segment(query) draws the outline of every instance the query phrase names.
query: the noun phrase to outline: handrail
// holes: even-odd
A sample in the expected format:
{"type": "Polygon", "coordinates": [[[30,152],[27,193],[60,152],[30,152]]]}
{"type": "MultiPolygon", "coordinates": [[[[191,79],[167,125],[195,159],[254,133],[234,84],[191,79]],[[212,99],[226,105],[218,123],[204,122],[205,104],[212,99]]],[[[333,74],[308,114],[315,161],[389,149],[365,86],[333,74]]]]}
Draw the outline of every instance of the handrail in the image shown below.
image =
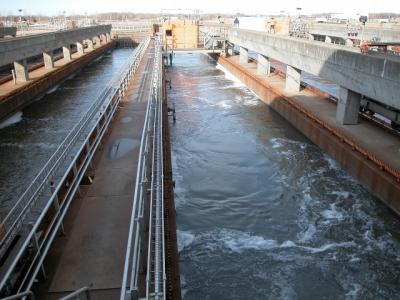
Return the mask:
{"type": "Polygon", "coordinates": [[[74,156],[75,150],[92,130],[99,120],[102,113],[106,106],[115,96],[119,90],[118,100],[120,98],[132,73],[136,70],[147,46],[149,42],[150,38],[148,38],[138,46],[118,73],[113,78],[104,90],[100,94],[80,121],[74,127],[33,181],[8,214],[1,224],[6,233],[0,243],[0,255],[4,254],[12,240],[20,231],[22,226],[26,225],[26,219],[32,220],[34,216],[36,221],[28,233],[25,240],[3,278],[0,278],[0,290],[2,290],[28,245],[30,240],[34,237],[36,228],[43,218],[50,205],[57,195],[58,190],[61,188],[62,180],[67,172],[72,168],[71,160],[74,156]],[[67,168],[60,168],[67,164],[67,168]],[[36,217],[40,212],[40,217],[36,217]]]}
{"type": "Polygon", "coordinates": [[[26,297],[30,297],[31,300],[35,300],[35,297],[33,292],[31,291],[28,291],[14,295],[3,298],[0,299],[1,300],[15,300],[22,299],[26,297]]]}
{"type": "Polygon", "coordinates": [[[141,252],[146,243],[144,239],[144,219],[148,219],[149,233],[147,244],[147,259],[142,260],[147,262],[146,289],[146,300],[153,296],[156,299],[165,299],[166,292],[165,259],[164,225],[163,214],[163,188],[162,125],[162,104],[161,100],[162,90],[162,64],[161,45],[159,41],[155,46],[154,64],[151,84],[147,108],[141,141],[136,179],[131,217],[120,298],[121,300],[130,299],[136,299],[138,295],[138,278],[141,252]],[[151,274],[154,274],[154,291],[150,289],[151,274]],[[150,211],[145,211],[145,203],[147,203],[150,211]],[[153,264],[155,269],[150,269],[153,264]],[[128,285],[128,277],[130,277],[130,281],[128,285]],[[151,251],[155,248],[155,252],[151,251]]]}
{"type": "MultiPolygon", "coordinates": [[[[12,230],[15,228],[19,229],[21,225],[20,221],[25,217],[31,206],[46,187],[45,185],[61,164],[65,159],[66,153],[70,151],[78,140],[83,128],[92,120],[104,100],[115,88],[116,83],[120,81],[123,76],[123,69],[107,86],[101,93],[89,109],[81,120],[77,123],[57,149],[19,199],[1,223],[0,227],[7,232],[0,243],[0,254],[4,254],[4,245],[7,247],[16,234],[16,230],[12,230]]],[[[141,50],[140,48],[131,55],[134,56],[141,50]]],[[[131,63],[129,59],[127,63],[131,63]]]]}
{"type": "Polygon", "coordinates": [[[60,300],[64,300],[79,299],[78,296],[85,294],[87,300],[91,300],[90,292],[89,288],[85,286],[73,292],[68,295],[61,298],[60,299],[60,300]]]}

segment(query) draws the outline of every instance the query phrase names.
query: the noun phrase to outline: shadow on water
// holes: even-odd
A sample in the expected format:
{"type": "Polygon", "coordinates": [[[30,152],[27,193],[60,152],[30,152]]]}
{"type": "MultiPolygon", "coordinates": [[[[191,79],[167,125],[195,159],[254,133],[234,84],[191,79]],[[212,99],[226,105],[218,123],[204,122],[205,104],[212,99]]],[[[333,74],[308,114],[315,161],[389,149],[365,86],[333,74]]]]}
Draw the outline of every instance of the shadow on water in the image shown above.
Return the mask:
{"type": "Polygon", "coordinates": [[[175,103],[177,120],[171,127],[171,139],[176,198],[181,277],[184,299],[340,299],[391,298],[398,293],[400,258],[399,252],[400,224],[398,218],[331,159],[239,82],[220,70],[205,55],[177,55],[167,75],[172,82],[169,98],[171,103],[175,103]]]}

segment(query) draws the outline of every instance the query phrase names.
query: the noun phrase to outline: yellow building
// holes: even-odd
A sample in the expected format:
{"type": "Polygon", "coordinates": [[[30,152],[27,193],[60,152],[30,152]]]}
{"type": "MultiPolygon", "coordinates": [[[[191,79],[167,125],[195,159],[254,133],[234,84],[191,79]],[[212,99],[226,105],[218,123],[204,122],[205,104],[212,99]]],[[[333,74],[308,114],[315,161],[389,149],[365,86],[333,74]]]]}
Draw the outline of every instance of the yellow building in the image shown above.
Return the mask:
{"type": "Polygon", "coordinates": [[[198,21],[194,20],[180,20],[168,20],[164,22],[163,27],[163,31],[165,39],[166,44],[169,49],[193,49],[198,48],[199,30],[198,21]]]}

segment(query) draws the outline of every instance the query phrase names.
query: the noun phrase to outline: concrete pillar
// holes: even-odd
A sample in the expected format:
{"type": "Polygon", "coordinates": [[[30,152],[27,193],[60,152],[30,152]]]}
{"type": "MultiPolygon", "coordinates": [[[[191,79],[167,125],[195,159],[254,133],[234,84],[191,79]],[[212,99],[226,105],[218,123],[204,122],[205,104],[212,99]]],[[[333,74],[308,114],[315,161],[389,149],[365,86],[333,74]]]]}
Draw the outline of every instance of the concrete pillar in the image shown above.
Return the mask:
{"type": "Polygon", "coordinates": [[[358,117],[360,106],[361,98],[360,94],[346,88],[340,86],[340,91],[339,98],[337,104],[336,119],[340,124],[345,125],[354,125],[358,123],[358,117]]]}
{"type": "Polygon", "coordinates": [[[345,41],[345,45],[349,47],[353,47],[354,45],[354,44],[353,40],[349,39],[346,39],[345,41]]]}
{"type": "Polygon", "coordinates": [[[244,48],[245,47],[240,47],[240,63],[247,63],[249,62],[248,49],[244,48]]]}
{"type": "Polygon", "coordinates": [[[260,75],[264,75],[269,76],[270,74],[271,67],[269,58],[263,55],[259,54],[258,53],[257,66],[257,73],[260,75]]]}
{"type": "Polygon", "coordinates": [[[234,56],[235,54],[234,50],[234,46],[230,47],[228,45],[228,51],[227,49],[228,56],[234,56]]]}
{"type": "Polygon", "coordinates": [[[24,60],[14,62],[14,67],[16,79],[17,82],[25,82],[29,80],[29,76],[26,59],[22,59],[24,60]]]}
{"type": "Polygon", "coordinates": [[[93,36],[93,40],[97,48],[98,47],[100,46],[100,40],[99,36],[95,36],[94,38],[93,36]]]}
{"type": "Polygon", "coordinates": [[[329,36],[325,36],[325,42],[328,43],[332,43],[332,38],[329,36]]]}
{"type": "Polygon", "coordinates": [[[50,52],[45,52],[43,53],[43,57],[44,65],[46,69],[52,69],[54,68],[53,51],[48,51],[50,52]]]}
{"type": "Polygon", "coordinates": [[[88,47],[86,48],[90,51],[94,49],[93,42],[91,39],[87,39],[86,42],[88,47]]]}
{"type": "Polygon", "coordinates": [[[315,38],[313,34],[309,34],[308,37],[309,40],[315,40],[315,38]]]}
{"type": "Polygon", "coordinates": [[[63,48],[62,46],[64,59],[68,60],[66,61],[71,61],[72,59],[70,45],[66,46],[63,46],[63,48]]]}
{"type": "Polygon", "coordinates": [[[106,41],[107,43],[111,41],[111,37],[110,33],[106,33],[106,41]]]}
{"type": "Polygon", "coordinates": [[[76,43],[77,47],[77,52],[80,54],[84,54],[84,47],[82,43],[80,42],[78,42],[76,43]]]}
{"type": "Polygon", "coordinates": [[[292,92],[299,92],[301,88],[300,84],[301,82],[301,70],[298,69],[291,66],[287,65],[286,80],[286,90],[292,92]]]}
{"type": "Polygon", "coordinates": [[[105,44],[106,42],[106,36],[103,34],[101,34],[100,37],[100,42],[101,44],[105,44]]]}

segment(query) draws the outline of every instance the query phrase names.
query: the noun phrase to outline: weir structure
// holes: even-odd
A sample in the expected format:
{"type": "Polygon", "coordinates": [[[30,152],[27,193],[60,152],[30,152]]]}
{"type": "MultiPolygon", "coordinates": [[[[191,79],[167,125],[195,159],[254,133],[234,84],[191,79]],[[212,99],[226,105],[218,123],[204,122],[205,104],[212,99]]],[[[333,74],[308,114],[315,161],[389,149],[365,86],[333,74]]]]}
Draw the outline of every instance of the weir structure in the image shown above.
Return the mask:
{"type": "Polygon", "coordinates": [[[306,136],[335,159],[369,190],[400,215],[400,163],[397,152],[400,144],[396,136],[370,122],[359,119],[360,103],[364,97],[371,98],[382,107],[400,109],[400,103],[397,96],[400,89],[400,61],[396,58],[367,55],[348,50],[347,48],[299,39],[272,35],[261,32],[236,29],[230,29],[227,36],[229,47],[219,59],[219,63],[245,84],[263,100],[290,122],[306,136]],[[337,99],[314,88],[306,87],[300,77],[302,70],[340,85],[340,95],[337,99]],[[286,73],[272,68],[272,60],[286,63],[286,73]],[[258,53],[257,59],[250,59],[249,49],[258,53]],[[233,49],[234,45],[240,48],[238,57],[233,49]]]}

